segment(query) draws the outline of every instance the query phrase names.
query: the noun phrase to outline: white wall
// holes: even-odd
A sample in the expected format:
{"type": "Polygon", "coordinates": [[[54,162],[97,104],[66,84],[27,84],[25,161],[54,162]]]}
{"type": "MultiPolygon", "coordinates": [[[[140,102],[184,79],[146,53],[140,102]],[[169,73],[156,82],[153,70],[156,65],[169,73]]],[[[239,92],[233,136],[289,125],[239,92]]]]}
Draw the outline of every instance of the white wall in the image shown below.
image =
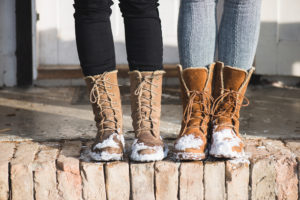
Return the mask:
{"type": "MultiPolygon", "coordinates": [[[[257,51],[256,62],[256,72],[260,74],[281,75],[291,75],[300,76],[300,15],[298,11],[300,10],[300,0],[263,0],[262,11],[262,22],[260,39],[257,51]]],[[[76,49],[74,30],[74,20],[72,15],[74,11],[72,6],[73,0],[37,0],[37,9],[41,17],[38,23],[39,51],[40,54],[39,59],[40,64],[53,65],[58,65],[79,64],[76,49]]],[[[179,4],[179,0],[161,0],[160,13],[162,21],[162,25],[164,42],[164,63],[178,63],[177,36],[177,23],[179,4]]],[[[124,42],[124,31],[123,22],[116,0],[113,9],[112,19],[111,17],[117,60],[118,65],[126,63],[126,54],[124,42]]],[[[224,0],[220,0],[219,8],[221,8],[224,0]]],[[[220,18],[221,10],[219,9],[218,18],[220,18]]]]}
{"type": "Polygon", "coordinates": [[[289,75],[300,76],[300,16],[299,12],[300,8],[300,0],[263,0],[263,5],[261,20],[262,21],[261,26],[260,38],[256,56],[257,73],[262,74],[289,75]]]}
{"type": "Polygon", "coordinates": [[[15,55],[16,49],[15,16],[15,0],[0,0],[0,87],[5,85],[6,86],[14,86],[16,83],[16,57],[15,55]]]}
{"type": "MultiPolygon", "coordinates": [[[[36,4],[37,10],[40,15],[40,19],[37,24],[39,43],[38,47],[39,49],[39,60],[40,64],[53,65],[68,65],[73,64],[77,65],[79,63],[77,53],[75,41],[73,12],[74,13],[73,5],[73,0],[36,0],[36,4]]],[[[160,0],[160,10],[165,10],[159,14],[161,14],[164,43],[164,61],[167,63],[178,63],[177,42],[177,23],[179,4],[179,0],[160,0]]],[[[112,8],[113,12],[111,19],[116,52],[117,64],[123,64],[127,63],[125,47],[125,43],[123,19],[120,12],[117,0],[116,0],[112,8]]]]}

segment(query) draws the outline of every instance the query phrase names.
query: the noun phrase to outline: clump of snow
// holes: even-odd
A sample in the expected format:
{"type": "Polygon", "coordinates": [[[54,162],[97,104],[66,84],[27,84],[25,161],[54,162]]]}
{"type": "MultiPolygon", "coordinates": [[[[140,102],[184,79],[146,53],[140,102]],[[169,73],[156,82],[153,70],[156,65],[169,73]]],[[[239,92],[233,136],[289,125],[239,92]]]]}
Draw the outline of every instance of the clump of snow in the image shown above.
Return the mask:
{"type": "Polygon", "coordinates": [[[244,151],[239,152],[235,151],[232,150],[233,147],[240,146],[241,141],[242,142],[240,138],[235,135],[235,133],[233,133],[231,129],[224,129],[220,131],[218,131],[218,132],[214,130],[212,136],[212,142],[209,154],[215,157],[230,158],[237,158],[244,157],[245,155],[244,151]]]}
{"type": "Polygon", "coordinates": [[[187,152],[177,152],[173,154],[173,158],[176,160],[203,160],[206,156],[206,154],[205,153],[201,153],[187,152]]]}
{"type": "Polygon", "coordinates": [[[263,146],[258,146],[257,149],[265,149],[267,147],[263,146]]]}
{"type": "Polygon", "coordinates": [[[96,144],[93,148],[94,152],[97,149],[101,150],[101,149],[109,147],[112,148],[119,148],[119,144],[115,142],[114,138],[115,136],[117,140],[121,141],[121,142],[124,148],[125,143],[124,140],[124,136],[120,134],[116,133],[114,133],[112,134],[106,139],[100,143],[96,144]]]}
{"type": "Polygon", "coordinates": [[[105,151],[105,148],[120,148],[119,144],[116,142],[115,142],[114,138],[115,138],[122,143],[123,149],[124,149],[125,144],[123,135],[117,133],[113,133],[106,139],[100,143],[96,144],[93,148],[93,149],[86,153],[86,157],[90,157],[88,158],[97,161],[105,161],[118,160],[122,160],[123,158],[123,153],[118,154],[114,153],[111,153],[107,151],[105,151]],[[99,152],[96,152],[96,150],[99,150],[99,152]]]}
{"type": "Polygon", "coordinates": [[[248,158],[246,157],[241,157],[239,158],[230,160],[229,162],[233,164],[244,164],[245,163],[250,164],[250,162],[248,158]]]}
{"type": "Polygon", "coordinates": [[[80,159],[86,162],[97,161],[109,161],[116,160],[116,161],[124,159],[122,154],[114,154],[106,152],[96,153],[97,152],[92,152],[90,148],[84,148],[81,154],[80,159]]]}
{"type": "Polygon", "coordinates": [[[135,139],[132,145],[130,158],[135,161],[147,162],[152,161],[156,161],[164,159],[167,155],[168,153],[168,149],[167,145],[164,145],[164,147],[160,146],[155,146],[151,147],[144,144],[145,143],[140,143],[136,142],[139,140],[135,139]],[[155,153],[151,154],[139,154],[139,151],[143,150],[147,150],[145,149],[154,150],[155,153]]]}
{"type": "Polygon", "coordinates": [[[188,134],[190,135],[185,135],[181,137],[176,141],[175,148],[176,150],[183,151],[186,149],[191,148],[200,149],[203,144],[203,140],[201,138],[197,138],[192,134],[188,134]]]}
{"type": "Polygon", "coordinates": [[[123,158],[123,154],[110,153],[106,151],[102,151],[99,153],[94,152],[90,151],[88,155],[89,155],[92,160],[99,161],[107,161],[116,160],[114,161],[122,160],[123,158]]]}

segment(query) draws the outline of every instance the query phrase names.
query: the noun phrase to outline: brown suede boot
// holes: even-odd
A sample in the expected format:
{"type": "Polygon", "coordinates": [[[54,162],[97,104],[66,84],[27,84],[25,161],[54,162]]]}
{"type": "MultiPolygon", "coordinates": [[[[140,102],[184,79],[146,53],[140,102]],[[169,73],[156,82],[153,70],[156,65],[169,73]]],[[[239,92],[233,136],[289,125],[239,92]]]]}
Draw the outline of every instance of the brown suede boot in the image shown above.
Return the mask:
{"type": "Polygon", "coordinates": [[[213,75],[214,65],[216,64],[211,64],[208,70],[206,67],[193,68],[189,68],[182,70],[181,66],[178,67],[180,76],[182,96],[183,108],[184,110],[182,124],[180,133],[175,143],[174,154],[176,159],[183,160],[203,160],[206,156],[207,136],[209,120],[210,120],[210,110],[212,101],[211,92],[211,88],[213,75]]]}
{"type": "Polygon", "coordinates": [[[102,74],[93,76],[89,76],[85,77],[86,84],[90,93],[90,101],[92,105],[95,118],[96,125],[98,129],[96,138],[94,143],[92,146],[90,155],[93,160],[101,161],[116,160],[121,160],[123,157],[124,142],[124,138],[122,134],[122,116],[120,94],[117,78],[117,71],[113,71],[111,72],[106,72],[102,74]]]}
{"type": "Polygon", "coordinates": [[[129,72],[130,78],[131,104],[132,116],[133,122],[132,122],[135,133],[136,138],[132,146],[132,151],[130,156],[132,160],[137,161],[151,161],[162,160],[166,156],[167,150],[164,146],[164,144],[160,135],[159,124],[160,126],[161,104],[162,82],[164,71],[145,72],[133,71],[129,72]]]}
{"type": "Polygon", "coordinates": [[[212,118],[212,125],[211,146],[209,154],[215,157],[226,158],[238,158],[244,156],[244,144],[239,134],[239,125],[240,107],[249,105],[248,98],[246,104],[243,104],[244,96],[251,76],[255,68],[251,68],[248,72],[244,70],[227,66],[224,67],[224,63],[218,62],[216,65],[214,75],[214,86],[213,90],[214,104],[212,110],[213,117],[212,118]]]}

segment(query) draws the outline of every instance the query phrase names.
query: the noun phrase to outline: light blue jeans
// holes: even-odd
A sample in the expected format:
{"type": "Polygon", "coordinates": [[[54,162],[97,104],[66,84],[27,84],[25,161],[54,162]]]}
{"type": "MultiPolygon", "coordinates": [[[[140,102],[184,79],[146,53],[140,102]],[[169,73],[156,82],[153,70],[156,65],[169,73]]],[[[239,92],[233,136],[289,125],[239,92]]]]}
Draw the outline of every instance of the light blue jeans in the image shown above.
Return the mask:
{"type": "Polygon", "coordinates": [[[218,50],[218,60],[223,62],[227,65],[247,70],[251,68],[254,58],[259,35],[260,23],[261,0],[224,0],[224,9],[219,31],[217,25],[216,9],[218,0],[181,0],[178,24],[178,39],[180,62],[184,68],[193,67],[200,67],[209,66],[214,60],[217,48],[218,50]]]}

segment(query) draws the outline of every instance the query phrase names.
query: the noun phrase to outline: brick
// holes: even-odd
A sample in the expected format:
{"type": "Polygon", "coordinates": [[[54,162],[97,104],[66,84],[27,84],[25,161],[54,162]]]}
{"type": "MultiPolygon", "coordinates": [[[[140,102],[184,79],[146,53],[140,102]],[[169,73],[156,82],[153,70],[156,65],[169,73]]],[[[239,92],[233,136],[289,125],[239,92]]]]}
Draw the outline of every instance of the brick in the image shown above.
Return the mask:
{"type": "Polygon", "coordinates": [[[89,200],[106,199],[105,185],[104,174],[104,168],[103,163],[93,163],[81,162],[80,167],[81,165],[81,174],[83,190],[83,199],[85,200],[89,200]]]}
{"type": "Polygon", "coordinates": [[[224,162],[206,162],[204,166],[204,173],[205,195],[205,199],[222,200],[226,199],[225,198],[225,166],[224,162]]]}
{"type": "Polygon", "coordinates": [[[106,188],[107,200],[128,200],[130,197],[130,181],[129,168],[129,164],[126,162],[110,162],[105,165],[105,166],[106,188]]]}
{"type": "Polygon", "coordinates": [[[150,162],[152,163],[132,163],[130,164],[131,174],[131,183],[132,199],[135,200],[142,200],[140,199],[147,200],[153,200],[155,199],[154,190],[154,163],[150,162]]]}
{"type": "Polygon", "coordinates": [[[265,159],[267,158],[259,160],[252,164],[251,175],[252,173],[251,180],[251,200],[275,200],[276,198],[276,177],[275,162],[271,159],[265,159]]]}
{"type": "Polygon", "coordinates": [[[249,176],[249,164],[246,162],[242,162],[238,163],[238,162],[227,161],[226,164],[226,170],[225,174],[226,180],[227,196],[227,200],[237,200],[235,199],[242,200],[248,200],[248,196],[249,176]]]}
{"type": "Polygon", "coordinates": [[[36,154],[38,150],[39,146],[37,143],[25,143],[25,142],[18,145],[17,144],[17,149],[15,154],[15,158],[11,160],[11,174],[12,196],[12,200],[32,200],[34,199],[33,194],[33,162],[36,154]]]}
{"type": "Polygon", "coordinates": [[[177,200],[178,192],[178,163],[176,163],[168,161],[159,161],[155,163],[155,185],[156,189],[155,192],[156,200],[166,200],[164,199],[173,200],[177,200]]]}
{"type": "Polygon", "coordinates": [[[278,200],[284,200],[288,199],[289,200],[297,200],[298,198],[298,182],[297,167],[297,163],[295,159],[295,158],[288,156],[284,156],[282,155],[276,159],[276,163],[275,168],[276,171],[277,197],[278,200]]]}
{"type": "Polygon", "coordinates": [[[296,170],[297,168],[297,163],[290,149],[284,143],[279,140],[271,140],[268,139],[264,140],[258,140],[259,145],[253,148],[251,152],[251,163],[252,167],[251,169],[252,175],[251,179],[252,187],[251,198],[254,199],[298,199],[298,182],[296,170]]]}
{"type": "Polygon", "coordinates": [[[299,177],[298,184],[298,197],[300,194],[300,140],[289,140],[285,141],[287,149],[288,147],[292,153],[293,151],[293,153],[296,157],[298,164],[297,162],[298,174],[298,179],[299,177]]]}
{"type": "Polygon", "coordinates": [[[195,161],[196,162],[185,162],[181,163],[180,168],[179,182],[180,184],[180,190],[179,192],[180,200],[203,200],[204,196],[203,175],[203,164],[204,163],[195,161]]]}
{"type": "Polygon", "coordinates": [[[59,197],[57,188],[56,173],[56,158],[59,151],[59,144],[55,143],[44,143],[40,148],[40,150],[34,163],[35,164],[34,171],[34,177],[35,195],[35,199],[38,200],[57,200],[59,197]]]}
{"type": "Polygon", "coordinates": [[[276,140],[265,140],[264,142],[267,149],[271,154],[273,156],[271,156],[275,163],[276,179],[276,198],[279,200],[283,200],[287,199],[292,200],[297,200],[298,198],[298,183],[297,166],[297,162],[295,157],[291,150],[288,147],[288,145],[284,145],[284,143],[280,141],[276,140]]]}
{"type": "Polygon", "coordinates": [[[285,141],[286,143],[286,147],[290,149],[290,151],[294,153],[299,163],[300,161],[300,140],[288,140],[290,141],[285,141]]]}
{"type": "Polygon", "coordinates": [[[13,156],[15,147],[15,143],[2,142],[1,144],[0,142],[0,199],[8,199],[9,197],[9,184],[8,180],[9,174],[9,163],[11,159],[13,156]]]}
{"type": "Polygon", "coordinates": [[[62,147],[62,149],[59,156],[57,160],[57,177],[59,194],[61,198],[61,199],[68,200],[72,199],[73,200],[80,200],[82,199],[82,195],[81,178],[79,166],[79,159],[81,147],[81,142],[79,141],[68,141],[70,142],[65,142],[62,147]]]}

